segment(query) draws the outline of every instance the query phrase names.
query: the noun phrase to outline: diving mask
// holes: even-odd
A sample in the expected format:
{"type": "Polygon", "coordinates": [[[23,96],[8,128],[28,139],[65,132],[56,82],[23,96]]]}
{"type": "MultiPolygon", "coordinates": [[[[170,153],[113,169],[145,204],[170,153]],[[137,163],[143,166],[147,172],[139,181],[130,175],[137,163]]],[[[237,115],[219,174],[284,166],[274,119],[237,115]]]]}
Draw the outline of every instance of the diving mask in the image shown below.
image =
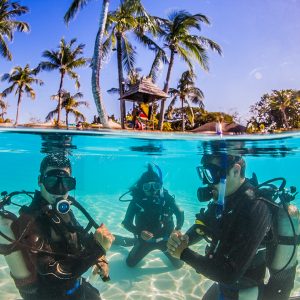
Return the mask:
{"type": "Polygon", "coordinates": [[[73,177],[69,176],[69,174],[67,171],[60,169],[55,169],[48,171],[43,177],[42,175],[41,181],[45,187],[45,188],[50,194],[57,195],[64,195],[68,192],[76,188],[76,179],[73,177]]]}
{"type": "Polygon", "coordinates": [[[157,191],[161,190],[162,186],[162,184],[158,182],[146,182],[148,183],[144,183],[142,187],[143,187],[143,191],[146,192],[150,192],[152,188],[153,191],[157,191]]]}
{"type": "Polygon", "coordinates": [[[226,170],[219,166],[214,164],[208,164],[204,166],[200,166],[196,167],[197,172],[200,179],[202,180],[203,184],[217,184],[220,182],[221,178],[225,178],[226,176],[226,170]]]}

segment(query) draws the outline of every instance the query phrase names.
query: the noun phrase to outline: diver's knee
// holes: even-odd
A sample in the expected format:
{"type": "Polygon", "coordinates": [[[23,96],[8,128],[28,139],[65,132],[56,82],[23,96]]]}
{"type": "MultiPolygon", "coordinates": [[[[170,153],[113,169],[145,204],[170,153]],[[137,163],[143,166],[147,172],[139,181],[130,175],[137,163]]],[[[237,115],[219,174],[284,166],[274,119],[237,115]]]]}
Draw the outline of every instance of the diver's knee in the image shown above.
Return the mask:
{"type": "Polygon", "coordinates": [[[174,262],[173,263],[173,267],[176,269],[180,269],[184,264],[184,262],[179,260],[174,262]]]}
{"type": "Polygon", "coordinates": [[[126,263],[128,267],[132,267],[136,266],[137,263],[138,262],[133,259],[129,257],[127,257],[126,262],[126,263]]]}

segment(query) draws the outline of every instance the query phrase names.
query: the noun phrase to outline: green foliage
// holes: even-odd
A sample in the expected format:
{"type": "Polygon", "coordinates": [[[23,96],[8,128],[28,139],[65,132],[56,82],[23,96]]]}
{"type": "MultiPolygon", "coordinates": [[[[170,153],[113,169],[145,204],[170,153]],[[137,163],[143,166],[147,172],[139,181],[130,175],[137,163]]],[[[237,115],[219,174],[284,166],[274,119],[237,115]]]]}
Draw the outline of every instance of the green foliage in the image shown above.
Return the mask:
{"type": "MultiPolygon", "coordinates": [[[[78,109],[79,106],[84,106],[88,107],[89,106],[87,101],[79,101],[77,100],[83,98],[83,94],[79,92],[73,95],[72,95],[68,92],[64,90],[62,90],[60,94],[60,97],[62,101],[61,103],[61,107],[65,110],[66,116],[66,123],[67,127],[69,124],[69,120],[68,118],[69,114],[75,117],[75,121],[78,122],[78,120],[86,121],[85,117],[78,109]]],[[[50,111],[46,117],[46,121],[52,120],[57,113],[58,115],[58,109],[59,111],[58,104],[55,110],[50,111]]],[[[54,94],[51,98],[54,100],[59,100],[59,96],[54,94]]]]}
{"type": "Polygon", "coordinates": [[[286,129],[293,128],[300,128],[300,104],[297,94],[298,96],[299,91],[289,89],[287,90],[274,90],[269,94],[264,94],[258,102],[251,106],[250,111],[252,115],[248,123],[249,132],[259,132],[263,130],[270,131],[286,129]]]}
{"type": "MultiPolygon", "coordinates": [[[[209,112],[204,109],[205,108],[193,107],[184,107],[183,112],[184,117],[185,121],[185,126],[187,130],[191,130],[205,124],[210,122],[214,122],[218,121],[222,116],[225,123],[231,123],[235,121],[236,116],[234,115],[227,114],[222,112],[209,112]],[[194,126],[189,120],[188,115],[190,111],[191,108],[193,110],[194,118],[194,126]]],[[[170,120],[169,124],[171,124],[171,128],[176,131],[180,131],[182,128],[181,117],[182,119],[182,109],[180,108],[175,108],[170,116],[170,120]]]]}
{"type": "Polygon", "coordinates": [[[17,2],[12,2],[9,0],[0,0],[0,54],[8,60],[12,60],[12,55],[8,48],[8,46],[5,40],[12,41],[13,37],[15,31],[24,32],[29,32],[29,27],[28,23],[16,20],[16,17],[25,14],[29,11],[27,7],[19,5],[17,2]]]}
{"type": "Polygon", "coordinates": [[[191,103],[198,104],[200,108],[204,108],[203,102],[204,96],[203,92],[199,88],[195,86],[196,75],[190,70],[186,70],[188,71],[183,72],[176,88],[170,88],[168,93],[172,96],[168,109],[167,114],[170,114],[174,108],[174,105],[178,99],[181,103],[182,108],[187,104],[187,109],[183,110],[181,108],[182,118],[182,131],[184,131],[184,111],[186,114],[186,116],[192,126],[194,126],[194,115],[192,107],[190,105],[191,103]]]}
{"type": "MultiPolygon", "coordinates": [[[[164,121],[163,127],[163,131],[173,131],[173,129],[171,123],[165,122],[164,121]]],[[[157,124],[158,126],[158,121],[157,124]]]]}
{"type": "Polygon", "coordinates": [[[31,69],[28,63],[24,68],[17,66],[13,68],[11,72],[3,75],[1,79],[2,81],[6,81],[11,85],[0,94],[4,97],[6,97],[14,91],[16,95],[18,95],[17,111],[16,115],[15,126],[18,122],[19,110],[22,99],[23,94],[26,93],[28,97],[34,100],[36,95],[34,90],[31,85],[34,84],[43,85],[43,81],[35,77],[39,73],[39,68],[31,69]]]}

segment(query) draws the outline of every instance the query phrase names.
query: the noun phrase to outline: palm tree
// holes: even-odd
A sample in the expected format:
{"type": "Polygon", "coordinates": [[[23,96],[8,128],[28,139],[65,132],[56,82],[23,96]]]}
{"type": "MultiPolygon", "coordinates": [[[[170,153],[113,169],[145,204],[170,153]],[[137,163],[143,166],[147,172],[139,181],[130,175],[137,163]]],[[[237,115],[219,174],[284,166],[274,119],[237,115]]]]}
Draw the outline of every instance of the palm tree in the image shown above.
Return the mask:
{"type": "MultiPolygon", "coordinates": [[[[94,100],[96,105],[99,117],[101,122],[104,127],[109,128],[108,117],[104,105],[102,97],[100,81],[100,72],[102,65],[102,59],[103,53],[102,44],[106,23],[110,0],[103,0],[102,7],[100,14],[99,23],[99,29],[97,33],[95,42],[94,51],[92,62],[91,67],[92,65],[92,88],[94,100]]],[[[65,22],[68,23],[75,16],[79,9],[83,8],[89,0],[73,0],[71,5],[64,17],[65,22]]]]}
{"type": "Polygon", "coordinates": [[[9,60],[12,60],[12,55],[8,48],[5,38],[9,41],[13,41],[13,35],[15,31],[24,32],[29,32],[29,27],[28,23],[15,20],[15,16],[21,16],[29,11],[27,7],[19,5],[17,2],[12,2],[9,0],[0,0],[0,54],[9,60]]]}
{"type": "Polygon", "coordinates": [[[203,104],[204,94],[199,88],[195,87],[195,82],[196,76],[191,70],[187,70],[182,74],[177,86],[177,88],[170,88],[169,93],[172,97],[170,104],[168,109],[172,111],[176,101],[179,99],[181,102],[182,125],[182,131],[184,131],[184,104],[185,102],[188,106],[191,118],[192,127],[194,122],[194,115],[193,110],[189,102],[190,100],[193,104],[197,104],[203,108],[203,104]]]}
{"type": "Polygon", "coordinates": [[[270,105],[271,109],[275,110],[279,110],[282,116],[283,122],[285,126],[285,128],[290,128],[287,116],[287,109],[292,106],[294,105],[294,99],[295,92],[292,90],[273,90],[271,95],[270,96],[270,105]]]}
{"type": "Polygon", "coordinates": [[[5,97],[11,93],[15,90],[15,94],[18,95],[17,110],[15,124],[16,126],[18,123],[20,106],[24,92],[26,92],[27,96],[34,100],[36,95],[35,92],[31,86],[33,84],[37,84],[42,85],[43,81],[35,77],[39,73],[39,68],[31,69],[28,64],[23,68],[19,66],[14,67],[11,73],[7,73],[2,76],[2,81],[7,81],[12,84],[2,92],[3,97],[5,97]]]}
{"type": "MultiPolygon", "coordinates": [[[[117,49],[118,77],[120,97],[122,97],[124,86],[124,78],[123,67],[128,74],[135,68],[136,52],[133,46],[128,39],[127,34],[129,32],[133,32],[140,42],[141,42],[150,49],[158,51],[160,48],[157,44],[148,37],[145,36],[145,32],[149,31],[156,34],[157,29],[153,18],[148,15],[140,0],[123,0],[117,10],[109,13],[107,18],[106,31],[109,35],[103,44],[103,50],[104,58],[113,49],[117,49]]],[[[125,100],[121,99],[120,104],[121,125],[124,129],[125,109],[125,100]]]]}
{"type": "MultiPolygon", "coordinates": [[[[69,114],[73,115],[75,118],[75,122],[77,123],[79,119],[85,121],[86,119],[85,117],[77,108],[82,105],[88,107],[88,102],[86,101],[77,101],[77,99],[81,99],[83,96],[83,94],[79,92],[73,95],[66,91],[62,90],[61,93],[62,104],[62,108],[65,110],[66,116],[66,124],[68,129],[69,127],[69,114]]],[[[46,117],[46,121],[53,119],[54,115],[58,114],[58,109],[59,111],[58,104],[56,108],[56,109],[50,112],[49,113],[46,117]]],[[[55,100],[59,100],[59,95],[55,95],[51,97],[51,98],[55,100]]]]}
{"type": "Polygon", "coordinates": [[[2,99],[2,94],[0,94],[0,107],[2,111],[0,114],[0,118],[4,119],[4,115],[6,114],[7,107],[8,107],[7,103],[5,103],[2,99]]]}
{"type": "MultiPolygon", "coordinates": [[[[207,49],[209,48],[216,51],[220,54],[222,53],[220,46],[212,40],[202,36],[192,34],[190,30],[196,30],[201,31],[201,23],[210,24],[209,20],[205,15],[199,14],[195,14],[193,15],[185,11],[175,11],[168,16],[168,19],[157,18],[160,24],[160,29],[158,33],[163,40],[164,44],[170,51],[170,59],[164,87],[164,91],[168,94],[170,80],[176,54],[185,61],[192,71],[192,58],[194,58],[204,70],[209,70],[208,63],[207,49]]],[[[161,105],[159,125],[160,130],[162,130],[164,117],[164,112],[165,100],[162,100],[161,105]]]]}
{"type": "Polygon", "coordinates": [[[80,44],[75,47],[76,39],[72,39],[69,44],[62,38],[59,45],[58,50],[47,50],[43,52],[42,56],[48,60],[40,63],[39,67],[43,70],[50,71],[55,70],[59,70],[60,76],[60,82],[58,92],[58,109],[57,126],[61,125],[60,124],[61,102],[61,94],[63,86],[65,75],[68,75],[70,78],[75,80],[75,85],[78,90],[80,86],[79,79],[79,75],[73,70],[81,67],[86,66],[89,60],[81,55],[85,46],[84,44],[80,44]]]}

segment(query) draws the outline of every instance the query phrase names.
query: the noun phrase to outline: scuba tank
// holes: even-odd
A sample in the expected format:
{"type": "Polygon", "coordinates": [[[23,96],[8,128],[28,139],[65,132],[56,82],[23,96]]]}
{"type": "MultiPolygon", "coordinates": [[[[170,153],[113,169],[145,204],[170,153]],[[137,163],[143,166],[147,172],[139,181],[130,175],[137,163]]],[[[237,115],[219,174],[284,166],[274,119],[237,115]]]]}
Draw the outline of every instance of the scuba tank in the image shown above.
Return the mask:
{"type": "Polygon", "coordinates": [[[297,247],[296,243],[294,248],[293,238],[295,234],[298,236],[300,232],[299,223],[299,210],[295,205],[289,204],[286,208],[280,207],[278,211],[277,218],[278,244],[275,251],[273,260],[270,266],[271,270],[281,270],[282,268],[289,269],[293,267],[297,264],[297,247]],[[290,244],[289,242],[285,243],[284,239],[287,237],[291,239],[290,244]]]}
{"type": "Polygon", "coordinates": [[[273,248],[273,253],[271,262],[268,265],[270,276],[269,280],[265,287],[263,300],[284,300],[288,298],[294,286],[294,281],[296,273],[298,245],[298,237],[300,232],[299,211],[295,205],[289,204],[284,204],[278,208],[277,216],[276,220],[277,224],[277,241],[273,248]]]}
{"type": "Polygon", "coordinates": [[[31,276],[31,274],[27,267],[22,253],[20,250],[14,251],[13,241],[16,241],[15,236],[11,228],[12,223],[16,217],[16,216],[10,213],[4,212],[0,212],[0,233],[1,231],[0,240],[1,248],[4,248],[4,244],[8,246],[6,251],[4,249],[0,249],[0,253],[4,255],[5,260],[10,270],[11,275],[14,279],[23,281],[24,279],[28,284],[28,280],[31,276]],[[7,237],[12,240],[12,242],[8,241],[7,237]]]}
{"type": "Polygon", "coordinates": [[[300,227],[299,211],[297,207],[289,202],[293,201],[296,197],[297,193],[295,187],[291,186],[289,190],[285,188],[286,184],[286,180],[280,177],[269,180],[256,186],[261,196],[261,200],[265,201],[273,207],[273,240],[267,243],[267,266],[269,270],[270,276],[268,281],[265,285],[263,295],[263,300],[287,300],[294,286],[294,282],[296,274],[297,260],[297,254],[299,241],[300,227]],[[274,183],[274,182],[282,181],[278,188],[274,183]]]}

